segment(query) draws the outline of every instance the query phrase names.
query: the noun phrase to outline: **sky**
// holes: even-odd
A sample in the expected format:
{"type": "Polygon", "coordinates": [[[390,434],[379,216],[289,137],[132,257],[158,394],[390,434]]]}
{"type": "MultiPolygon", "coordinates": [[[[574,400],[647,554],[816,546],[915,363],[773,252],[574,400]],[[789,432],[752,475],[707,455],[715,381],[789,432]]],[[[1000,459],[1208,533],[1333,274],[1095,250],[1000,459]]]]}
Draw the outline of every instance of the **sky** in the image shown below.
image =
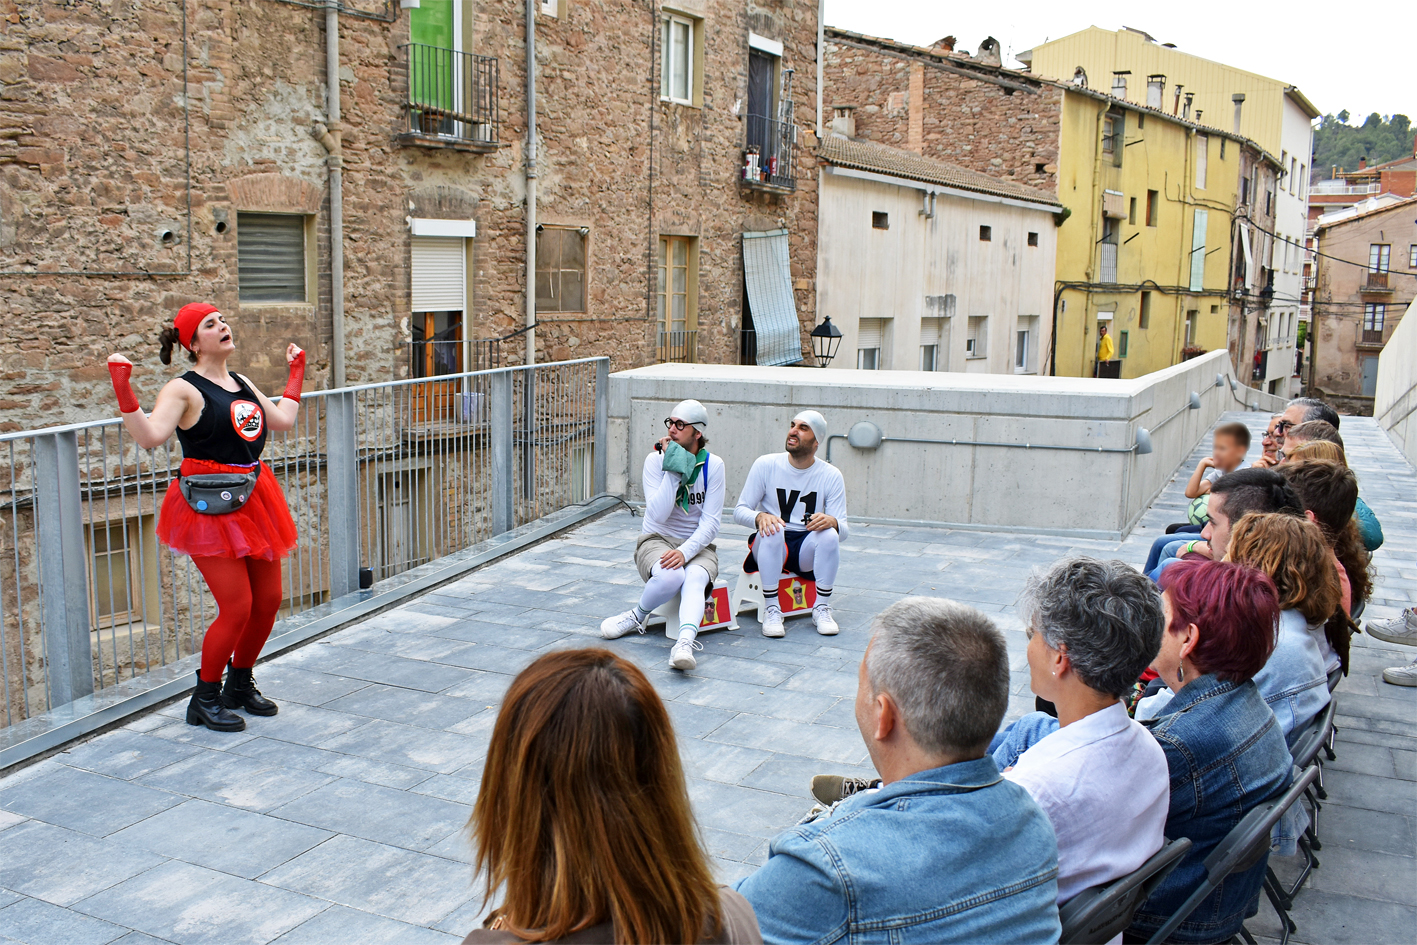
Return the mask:
{"type": "Polygon", "coordinates": [[[1395,18],[1375,24],[1370,16],[1345,16],[1336,9],[1298,4],[1239,4],[1200,0],[1164,8],[1102,0],[1083,6],[1036,0],[1014,0],[999,7],[906,0],[825,0],[827,25],[925,46],[951,33],[958,38],[957,49],[974,53],[985,36],[994,36],[1002,45],[1005,67],[1022,68],[1011,54],[1095,25],[1112,31],[1127,25],[1150,33],[1160,43],[1174,43],[1183,51],[1297,85],[1323,114],[1349,110],[1355,125],[1373,111],[1385,115],[1403,113],[1417,120],[1417,84],[1411,81],[1414,12],[1408,29],[1399,28],[1395,18]]]}

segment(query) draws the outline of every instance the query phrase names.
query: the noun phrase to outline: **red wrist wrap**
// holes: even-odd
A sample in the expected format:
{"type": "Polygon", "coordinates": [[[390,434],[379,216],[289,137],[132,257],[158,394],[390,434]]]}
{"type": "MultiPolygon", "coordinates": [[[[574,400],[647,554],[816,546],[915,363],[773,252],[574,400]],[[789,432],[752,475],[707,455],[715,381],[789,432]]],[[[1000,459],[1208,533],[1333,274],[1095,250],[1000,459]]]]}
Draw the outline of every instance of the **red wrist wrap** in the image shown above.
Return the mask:
{"type": "Polygon", "coordinates": [[[290,363],[290,373],[287,385],[281,396],[299,402],[303,384],[306,362],[306,352],[301,350],[290,363]]]}
{"type": "Polygon", "coordinates": [[[129,413],[141,410],[140,405],[130,385],[129,380],[132,370],[132,364],[124,362],[107,362],[113,385],[118,401],[121,413],[129,413]]]}

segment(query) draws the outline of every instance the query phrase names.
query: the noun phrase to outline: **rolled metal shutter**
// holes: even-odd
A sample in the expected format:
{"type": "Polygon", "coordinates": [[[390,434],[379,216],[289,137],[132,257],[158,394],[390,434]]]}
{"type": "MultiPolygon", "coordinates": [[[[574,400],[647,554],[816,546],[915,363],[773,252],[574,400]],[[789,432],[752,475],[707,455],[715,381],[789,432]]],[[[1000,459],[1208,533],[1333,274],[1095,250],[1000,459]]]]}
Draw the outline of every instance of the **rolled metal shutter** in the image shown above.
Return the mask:
{"type": "Polygon", "coordinates": [[[939,318],[926,318],[921,320],[920,341],[920,346],[930,346],[939,344],[940,334],[939,318]]]}
{"type": "Polygon", "coordinates": [[[858,329],[858,349],[883,348],[883,319],[875,318],[864,318],[859,320],[858,329]]]}
{"type": "Polygon", "coordinates": [[[305,252],[305,216],[293,214],[238,213],[237,222],[239,300],[245,302],[292,302],[307,302],[305,252]]]}
{"type": "Polygon", "coordinates": [[[412,237],[411,311],[416,312],[465,311],[465,247],[463,238],[423,237],[412,237]]]}

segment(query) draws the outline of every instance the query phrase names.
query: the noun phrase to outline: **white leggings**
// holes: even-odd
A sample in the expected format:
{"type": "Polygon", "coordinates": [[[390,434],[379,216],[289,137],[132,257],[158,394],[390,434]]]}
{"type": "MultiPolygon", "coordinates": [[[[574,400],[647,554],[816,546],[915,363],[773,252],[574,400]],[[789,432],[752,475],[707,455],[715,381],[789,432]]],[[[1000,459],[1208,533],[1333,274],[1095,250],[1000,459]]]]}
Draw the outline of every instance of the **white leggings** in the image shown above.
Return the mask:
{"type": "Polygon", "coordinates": [[[705,592],[709,584],[709,572],[700,565],[690,564],[685,567],[671,570],[656,563],[646,584],[639,603],[640,609],[650,612],[672,599],[676,593],[681,593],[679,612],[679,626],[681,631],[687,626],[696,632],[703,618],[705,610],[705,592]]]}
{"type": "MultiPolygon", "coordinates": [[[[801,568],[814,573],[818,589],[830,591],[834,586],[840,562],[838,533],[833,527],[819,531],[810,531],[800,546],[798,557],[801,568]]],[[[788,530],[783,529],[770,536],[759,534],[753,545],[753,553],[758,564],[762,586],[767,589],[778,585],[782,577],[787,554],[785,537],[788,530]]]]}

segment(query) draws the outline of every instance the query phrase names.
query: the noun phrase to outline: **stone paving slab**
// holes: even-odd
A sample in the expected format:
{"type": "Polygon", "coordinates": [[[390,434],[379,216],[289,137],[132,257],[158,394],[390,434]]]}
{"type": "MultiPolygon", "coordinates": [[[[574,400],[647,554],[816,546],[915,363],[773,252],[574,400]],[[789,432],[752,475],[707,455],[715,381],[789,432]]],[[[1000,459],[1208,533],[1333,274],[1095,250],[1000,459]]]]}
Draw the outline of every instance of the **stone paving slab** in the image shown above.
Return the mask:
{"type": "MultiPolygon", "coordinates": [[[[907,592],[956,598],[986,610],[1005,632],[1011,659],[1010,719],[1032,709],[1022,629],[1013,605],[1028,571],[1075,552],[1140,563],[1164,525],[1184,518],[1184,479],[1209,446],[1203,442],[1124,542],[858,524],[845,545],[835,601],[841,635],[821,638],[807,619],[789,620],[785,639],[767,640],[747,615],[738,631],[706,634],[698,670],[685,674],[667,668],[669,642],[660,628],[602,645],[597,622],[634,602],[641,587],[630,560],[640,521],[621,510],[258,667],[260,686],[283,706],[275,718],[251,718],[244,734],[214,733],[184,724],[185,703],[169,705],[0,780],[0,943],[124,943],[455,943],[485,913],[465,833],[496,711],[514,673],[542,653],[571,646],[608,645],[644,669],[669,706],[707,852],[721,880],[736,880],[763,862],[770,837],[796,821],[810,804],[808,784],[813,773],[871,774],[851,705],[872,616],[907,592]]],[[[1296,904],[1297,942],[1410,942],[1417,918],[1417,691],[1384,685],[1380,671],[1417,653],[1360,636],[1353,645],[1353,674],[1340,685],[1338,759],[1327,766],[1321,867],[1296,904]]],[[[1343,418],[1349,455],[1388,538],[1374,560],[1378,583],[1366,617],[1389,617],[1411,603],[1417,584],[1417,475],[1369,419],[1343,418]]],[[[747,531],[729,523],[717,543],[730,581],[747,531]]],[[[1279,925],[1266,904],[1249,926],[1263,941],[1277,937],[1279,925]]],[[[1231,414],[1254,430],[1257,451],[1264,415],[1231,414]]]]}

